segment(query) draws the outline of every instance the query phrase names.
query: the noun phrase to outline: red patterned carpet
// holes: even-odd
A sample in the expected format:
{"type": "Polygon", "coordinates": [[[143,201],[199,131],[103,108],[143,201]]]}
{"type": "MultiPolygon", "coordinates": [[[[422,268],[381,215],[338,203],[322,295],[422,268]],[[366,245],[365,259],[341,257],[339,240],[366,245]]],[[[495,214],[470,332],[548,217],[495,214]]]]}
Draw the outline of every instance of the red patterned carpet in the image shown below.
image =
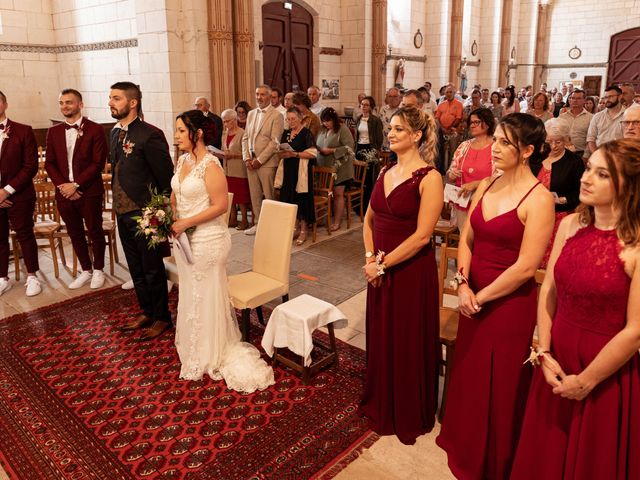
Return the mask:
{"type": "MultiPolygon", "coordinates": [[[[364,375],[364,351],[339,342],[340,364],[318,375],[307,387],[291,371],[278,367],[275,372],[276,384],[266,391],[243,395],[227,390],[223,381],[179,381],[179,365],[171,331],[153,342],[138,342],[138,333],[121,333],[115,328],[137,313],[133,294],[115,287],[0,321],[0,462],[11,478],[28,480],[63,479],[286,479],[331,478],[378,438],[356,412],[364,375]]],[[[263,328],[252,319],[252,339],[259,339],[263,328]]],[[[176,294],[171,297],[175,309],[176,294]]]]}

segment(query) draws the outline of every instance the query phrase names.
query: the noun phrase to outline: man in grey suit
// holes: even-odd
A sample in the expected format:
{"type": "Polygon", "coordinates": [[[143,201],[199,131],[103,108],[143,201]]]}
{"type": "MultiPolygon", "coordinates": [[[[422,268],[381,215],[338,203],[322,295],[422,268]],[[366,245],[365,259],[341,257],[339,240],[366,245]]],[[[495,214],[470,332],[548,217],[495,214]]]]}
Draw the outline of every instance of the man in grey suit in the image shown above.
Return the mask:
{"type": "Polygon", "coordinates": [[[247,168],[248,179],[252,206],[255,218],[255,226],[243,231],[247,235],[255,235],[257,222],[259,218],[261,205],[263,198],[274,199],[274,182],[275,174],[279,161],[277,150],[283,131],[283,116],[270,104],[271,88],[265,85],[260,85],[256,90],[256,100],[258,107],[248,112],[246,128],[242,138],[242,145],[243,159],[247,168]]]}

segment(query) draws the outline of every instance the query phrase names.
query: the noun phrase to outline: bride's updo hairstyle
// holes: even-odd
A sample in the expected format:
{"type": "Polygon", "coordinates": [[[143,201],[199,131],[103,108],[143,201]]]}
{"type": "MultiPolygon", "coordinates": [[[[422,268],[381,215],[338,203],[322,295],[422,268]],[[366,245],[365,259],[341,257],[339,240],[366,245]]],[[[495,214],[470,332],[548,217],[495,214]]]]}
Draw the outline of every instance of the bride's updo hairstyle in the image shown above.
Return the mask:
{"type": "Polygon", "coordinates": [[[533,146],[533,152],[525,163],[532,165],[540,163],[550,154],[550,147],[546,142],[546,131],[544,123],[538,118],[532,115],[523,113],[512,113],[502,118],[498,124],[502,129],[506,137],[520,154],[521,148],[529,145],[533,146]]]}
{"type": "Polygon", "coordinates": [[[192,143],[192,149],[195,149],[197,142],[199,129],[202,133],[202,138],[205,145],[209,145],[215,137],[215,124],[212,119],[204,115],[202,111],[193,109],[182,113],[176,117],[176,120],[180,119],[185,125],[189,133],[189,138],[192,143]]]}
{"type": "Polygon", "coordinates": [[[434,117],[413,106],[399,108],[392,116],[392,118],[397,116],[414,132],[421,131],[422,135],[418,141],[418,148],[422,159],[431,166],[435,165],[435,161],[437,156],[438,143],[437,134],[437,128],[434,117]]]}

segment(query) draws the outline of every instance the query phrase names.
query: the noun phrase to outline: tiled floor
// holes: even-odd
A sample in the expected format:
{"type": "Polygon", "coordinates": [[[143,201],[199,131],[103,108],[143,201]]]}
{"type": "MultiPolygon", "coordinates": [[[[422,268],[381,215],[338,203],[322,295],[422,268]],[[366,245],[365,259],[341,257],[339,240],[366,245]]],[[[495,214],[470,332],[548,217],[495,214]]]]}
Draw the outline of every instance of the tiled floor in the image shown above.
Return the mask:
{"type": "MultiPolygon", "coordinates": [[[[349,320],[347,327],[336,331],[336,337],[360,348],[365,349],[365,319],[366,283],[361,272],[363,254],[361,222],[355,216],[350,231],[341,230],[328,237],[326,229],[318,228],[318,240],[314,245],[309,241],[301,247],[294,246],[291,263],[290,296],[294,297],[303,293],[308,293],[338,306],[349,320]]],[[[438,423],[433,432],[419,438],[415,445],[407,446],[400,443],[396,437],[383,437],[338,475],[337,480],[429,480],[452,479],[446,464],[446,454],[435,445],[434,440],[439,431],[438,423]]],[[[61,267],[59,280],[54,277],[51,256],[46,250],[40,250],[41,270],[39,276],[44,289],[40,295],[27,299],[24,295],[24,279],[0,297],[0,317],[5,317],[67,299],[90,291],[88,285],[78,290],[70,290],[65,286],[72,280],[71,271],[61,267]]],[[[234,274],[248,270],[251,266],[254,238],[232,229],[232,250],[228,263],[228,274],[234,274]]],[[[114,276],[108,275],[107,285],[118,285],[129,279],[123,254],[120,253],[121,265],[116,265],[114,276]]],[[[7,476],[0,467],[0,480],[5,480],[7,476]]],[[[71,258],[70,246],[66,245],[67,259],[71,258]]]]}

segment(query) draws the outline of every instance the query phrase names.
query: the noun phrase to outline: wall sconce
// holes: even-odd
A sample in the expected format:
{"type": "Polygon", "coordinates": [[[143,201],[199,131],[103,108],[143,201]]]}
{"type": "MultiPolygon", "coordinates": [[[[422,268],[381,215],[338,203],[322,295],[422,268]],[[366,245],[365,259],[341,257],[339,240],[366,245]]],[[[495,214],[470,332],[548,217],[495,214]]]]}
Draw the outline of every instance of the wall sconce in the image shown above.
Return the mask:
{"type": "Polygon", "coordinates": [[[392,54],[392,44],[388,44],[388,55],[391,56],[392,54]]]}

